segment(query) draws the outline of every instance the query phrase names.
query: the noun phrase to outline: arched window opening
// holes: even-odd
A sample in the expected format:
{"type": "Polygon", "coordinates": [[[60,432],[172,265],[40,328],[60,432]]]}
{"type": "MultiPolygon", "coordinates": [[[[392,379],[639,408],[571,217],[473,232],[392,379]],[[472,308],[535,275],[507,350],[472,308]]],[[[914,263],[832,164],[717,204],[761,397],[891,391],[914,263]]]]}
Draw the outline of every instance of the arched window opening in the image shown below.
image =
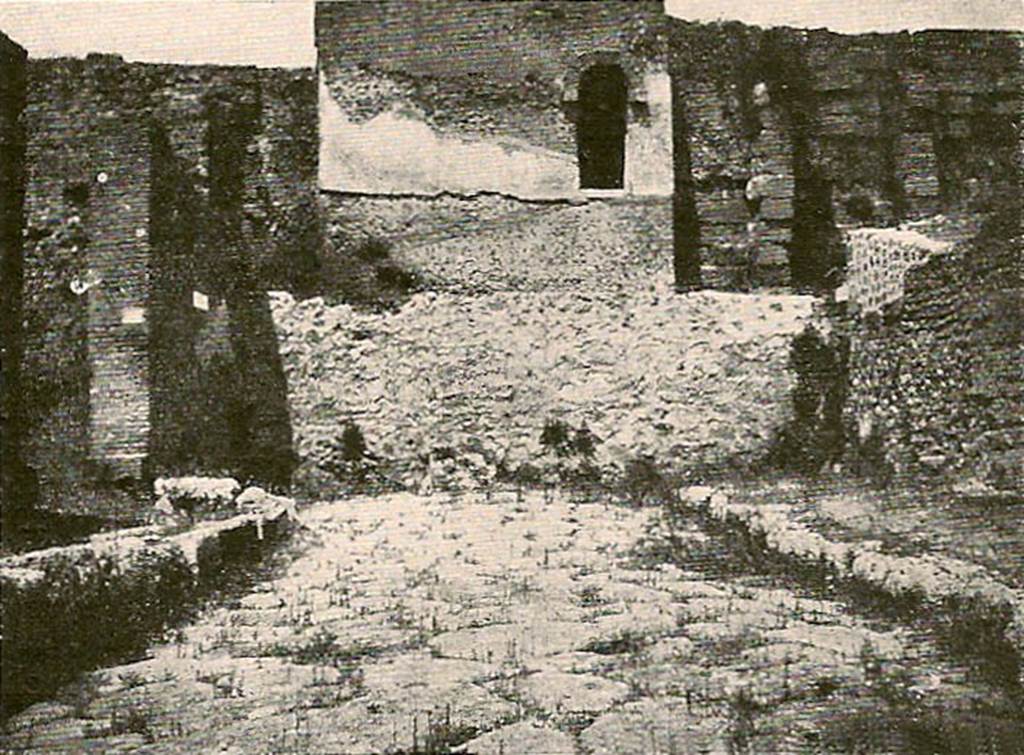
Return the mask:
{"type": "Polygon", "coordinates": [[[577,147],[580,176],[581,189],[623,189],[625,149],[627,92],[626,77],[618,65],[595,65],[584,71],[579,84],[579,115],[577,121],[577,147]]]}

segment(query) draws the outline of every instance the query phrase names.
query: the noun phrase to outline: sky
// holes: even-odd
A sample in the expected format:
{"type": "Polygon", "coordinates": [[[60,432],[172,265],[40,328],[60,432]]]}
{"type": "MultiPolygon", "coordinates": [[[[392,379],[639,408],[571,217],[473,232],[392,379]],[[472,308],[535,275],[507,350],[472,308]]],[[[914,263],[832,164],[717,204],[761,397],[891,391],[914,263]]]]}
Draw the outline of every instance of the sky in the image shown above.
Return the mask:
{"type": "MultiPolygon", "coordinates": [[[[313,0],[0,0],[0,29],[28,49],[31,57],[82,56],[92,51],[120,53],[125,59],[138,61],[291,67],[314,65],[313,0]]],[[[730,19],[760,25],[787,25],[811,28],[823,27],[844,33],[930,28],[971,28],[1024,29],[1024,0],[775,0],[665,0],[668,13],[695,21],[730,19]]]]}
{"type": "Polygon", "coordinates": [[[886,32],[932,28],[974,28],[1024,30],[1024,0],[666,0],[666,8],[670,14],[693,20],[733,19],[764,26],[783,25],[805,28],[826,28],[843,33],[886,32]]]}
{"type": "Polygon", "coordinates": [[[0,0],[0,29],[28,50],[31,57],[83,56],[90,52],[119,53],[127,60],[195,64],[253,65],[269,67],[301,67],[315,65],[315,50],[313,36],[313,4],[311,0],[85,0],[0,0]]]}

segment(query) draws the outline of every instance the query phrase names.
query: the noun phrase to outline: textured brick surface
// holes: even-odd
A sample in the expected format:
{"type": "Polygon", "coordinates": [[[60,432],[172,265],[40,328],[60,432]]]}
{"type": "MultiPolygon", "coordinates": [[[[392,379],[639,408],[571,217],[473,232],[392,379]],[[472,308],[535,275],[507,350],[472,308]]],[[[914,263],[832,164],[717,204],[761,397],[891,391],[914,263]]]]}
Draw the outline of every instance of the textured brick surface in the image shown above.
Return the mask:
{"type": "Polygon", "coordinates": [[[411,100],[435,128],[477,138],[502,136],[522,139],[536,146],[575,155],[574,125],[562,112],[563,106],[576,101],[579,76],[598,56],[610,54],[623,65],[633,93],[643,89],[642,74],[650,60],[664,59],[662,2],[604,2],[597,6],[582,6],[573,2],[523,3],[482,3],[461,1],[425,5],[407,0],[355,3],[322,3],[317,6],[316,29],[319,65],[335,98],[355,117],[370,118],[385,111],[396,101],[411,100]],[[387,75],[356,90],[348,88],[346,69],[361,67],[387,75]]]}
{"type": "Polygon", "coordinates": [[[843,36],[824,31],[762,30],[736,24],[706,25],[673,20],[669,66],[682,99],[673,128],[688,131],[705,263],[719,264],[742,255],[742,247],[764,242],[757,233],[744,231],[744,223],[760,217],[786,229],[793,222],[793,235],[784,242],[792,254],[802,242],[795,233],[800,214],[822,213],[842,225],[873,225],[982,205],[988,196],[1019,191],[1020,177],[1015,135],[1019,122],[1022,75],[1019,35],[1005,32],[930,32],[907,34],[843,36]],[[748,181],[759,173],[790,178],[794,194],[744,208],[737,198],[748,181]],[[761,81],[767,85],[768,101],[755,102],[754,87],[761,81]],[[732,224],[733,232],[727,235],[712,227],[732,224]]]}
{"type": "Polygon", "coordinates": [[[1020,371],[1024,317],[1024,294],[1021,287],[1021,242],[1018,225],[1017,236],[989,234],[957,246],[949,253],[933,256],[926,264],[905,273],[905,293],[898,310],[881,323],[857,325],[851,351],[850,392],[846,409],[851,425],[870,429],[883,439],[885,458],[898,472],[925,471],[973,476],[1017,488],[1024,477],[1024,399],[1020,371]]]}
{"type": "Polygon", "coordinates": [[[0,32],[0,363],[0,469],[0,508],[16,492],[21,429],[20,424],[20,407],[21,299],[25,144],[22,114],[25,103],[25,50],[0,32]]]}
{"type": "Polygon", "coordinates": [[[86,60],[48,59],[29,63],[27,225],[25,280],[27,455],[40,480],[44,506],[81,502],[90,481],[98,477],[189,471],[201,467],[231,468],[242,458],[268,457],[268,446],[288,451],[287,412],[265,295],[266,288],[297,285],[305,260],[314,258],[320,232],[316,209],[316,89],[312,71],[123,63],[117,56],[90,55],[86,60]],[[193,307],[194,290],[212,302],[209,312],[193,307]]]}

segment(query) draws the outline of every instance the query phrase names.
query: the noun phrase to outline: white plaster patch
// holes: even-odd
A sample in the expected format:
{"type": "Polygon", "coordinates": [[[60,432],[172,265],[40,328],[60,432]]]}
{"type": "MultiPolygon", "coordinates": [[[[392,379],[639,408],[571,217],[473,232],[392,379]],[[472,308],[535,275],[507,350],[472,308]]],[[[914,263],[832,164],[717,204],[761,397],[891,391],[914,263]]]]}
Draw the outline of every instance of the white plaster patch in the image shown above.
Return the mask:
{"type": "Polygon", "coordinates": [[[122,324],[140,324],[145,322],[145,309],[141,307],[127,307],[122,310],[121,319],[122,324]]]}
{"type": "Polygon", "coordinates": [[[644,74],[649,116],[645,123],[631,122],[627,131],[624,176],[624,184],[627,195],[672,197],[674,185],[673,168],[671,94],[670,77],[666,71],[653,68],[644,74]]]}
{"type": "Polygon", "coordinates": [[[333,98],[322,79],[320,85],[320,184],[322,188],[349,192],[418,194],[498,192],[533,199],[576,197],[578,174],[575,156],[522,144],[472,141],[437,135],[426,122],[396,108],[380,114],[362,124],[352,123],[333,98]]]}

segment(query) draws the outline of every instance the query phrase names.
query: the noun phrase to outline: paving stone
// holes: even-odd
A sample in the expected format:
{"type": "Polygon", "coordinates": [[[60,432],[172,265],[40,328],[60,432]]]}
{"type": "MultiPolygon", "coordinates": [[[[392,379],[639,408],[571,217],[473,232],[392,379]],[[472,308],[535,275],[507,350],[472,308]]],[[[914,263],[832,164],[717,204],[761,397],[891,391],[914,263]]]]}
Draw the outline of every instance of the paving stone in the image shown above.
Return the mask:
{"type": "Polygon", "coordinates": [[[582,752],[595,755],[609,753],[620,755],[653,755],[674,753],[707,752],[724,753],[729,751],[726,741],[729,722],[725,719],[707,715],[694,715],[688,712],[682,702],[670,700],[644,700],[625,704],[614,711],[602,715],[580,734],[579,741],[582,752]]]}
{"type": "MultiPolygon", "coordinates": [[[[540,496],[485,506],[468,499],[396,497],[321,505],[308,510],[316,528],[296,534],[300,553],[283,575],[268,579],[236,604],[208,609],[174,641],[154,645],[146,660],[100,669],[61,694],[62,704],[39,704],[14,717],[0,740],[1,749],[104,751],[104,738],[85,731],[107,726],[114,711],[141,709],[158,737],[144,749],[157,753],[244,751],[323,752],[412,751],[433,736],[477,743],[466,751],[572,751],[569,730],[580,731],[577,750],[586,753],[726,752],[730,737],[729,696],[748,693],[772,712],[758,718],[753,748],[776,746],[786,732],[765,728],[779,705],[800,733],[830,721],[822,710],[843,711],[864,698],[885,709],[866,684],[861,654],[865,641],[894,667],[915,669],[910,683],[933,700],[985,699],[992,687],[966,688],[951,668],[936,665],[934,648],[903,630],[883,631],[832,604],[764,585],[764,577],[705,580],[698,571],[679,568],[629,568],[635,562],[622,550],[597,550],[595,544],[640,537],[654,513],[588,504],[545,503],[540,496]],[[587,567],[559,567],[540,550],[508,561],[499,547],[488,552],[488,538],[506,514],[530,522],[530,530],[595,527],[595,534],[568,541],[566,554],[583,548],[587,567]],[[486,527],[465,529],[481,558],[467,562],[463,541],[435,538],[429,529],[446,517],[446,528],[478,517],[486,527]],[[247,622],[263,613],[281,619],[281,626],[247,622]],[[90,723],[70,718],[75,711],[93,717],[90,723]],[[77,688],[83,696],[78,706],[69,703],[77,688]],[[394,503],[396,516],[380,513],[394,503]]],[[[106,748],[133,746],[131,737],[106,748]]]]}
{"type": "Polygon", "coordinates": [[[512,755],[516,753],[533,753],[547,755],[573,755],[576,751],[574,737],[557,729],[541,725],[533,721],[523,721],[502,727],[471,740],[463,745],[458,751],[483,755],[512,755]]]}
{"type": "Polygon", "coordinates": [[[644,654],[652,663],[658,663],[690,657],[694,653],[695,643],[687,637],[665,637],[644,649],[644,654]]]}
{"type": "Polygon", "coordinates": [[[597,675],[568,673],[553,671],[544,671],[526,675],[517,681],[516,690],[521,699],[553,716],[568,713],[598,713],[627,698],[631,691],[626,684],[607,680],[597,675]]]}
{"type": "Polygon", "coordinates": [[[490,659],[497,663],[538,657],[582,649],[596,636],[595,630],[587,625],[575,622],[542,621],[529,625],[500,624],[443,633],[429,640],[430,648],[444,657],[478,660],[490,659]]]}

